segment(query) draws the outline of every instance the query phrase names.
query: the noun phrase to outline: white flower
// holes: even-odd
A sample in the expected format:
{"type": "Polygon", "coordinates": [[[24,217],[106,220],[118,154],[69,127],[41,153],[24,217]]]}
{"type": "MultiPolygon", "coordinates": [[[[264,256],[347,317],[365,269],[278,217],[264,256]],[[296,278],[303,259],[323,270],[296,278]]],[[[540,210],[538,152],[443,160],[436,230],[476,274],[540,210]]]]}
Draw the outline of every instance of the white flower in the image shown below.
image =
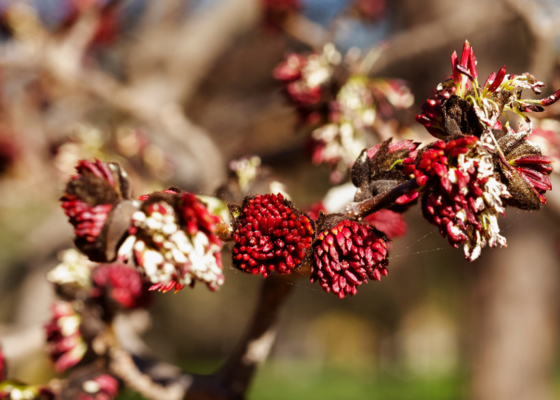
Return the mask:
{"type": "Polygon", "coordinates": [[[50,282],[61,285],[68,284],[75,284],[83,288],[89,288],[91,285],[90,276],[94,263],[90,262],[86,256],[74,249],[69,249],[60,253],[59,258],[63,261],[47,274],[47,278],[50,282]]]}
{"type": "Polygon", "coordinates": [[[206,234],[200,231],[192,236],[186,233],[178,224],[175,211],[172,206],[163,201],[148,206],[150,211],[137,211],[132,218],[132,225],[139,231],[134,235],[129,236],[124,242],[119,250],[118,255],[120,262],[132,258],[138,267],[154,285],[162,284],[160,288],[173,282],[182,286],[192,284],[196,279],[204,282],[213,289],[223,284],[224,280],[222,269],[218,262],[221,249],[218,245],[210,243],[206,234]]]}

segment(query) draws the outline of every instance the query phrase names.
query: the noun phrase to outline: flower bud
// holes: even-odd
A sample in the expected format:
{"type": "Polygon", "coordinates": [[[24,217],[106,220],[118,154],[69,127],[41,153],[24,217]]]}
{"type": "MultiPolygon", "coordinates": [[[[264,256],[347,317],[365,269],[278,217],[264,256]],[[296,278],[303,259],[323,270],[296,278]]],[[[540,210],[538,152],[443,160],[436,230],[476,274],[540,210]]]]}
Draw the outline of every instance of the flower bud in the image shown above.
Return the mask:
{"type": "Polygon", "coordinates": [[[70,302],[58,301],[53,304],[52,309],[52,319],[45,327],[47,338],[47,353],[54,364],[56,372],[61,372],[78,364],[82,359],[86,353],[87,347],[81,336],[80,331],[81,317],[74,310],[70,302]]]}
{"type": "Polygon", "coordinates": [[[549,177],[552,171],[552,158],[543,155],[540,147],[526,138],[526,134],[517,134],[512,130],[498,140],[498,144],[503,152],[507,165],[497,160],[496,164],[500,166],[499,171],[503,180],[512,196],[505,201],[507,205],[526,210],[538,210],[542,205],[546,203],[545,192],[553,189],[549,177]]]}
{"type": "Polygon", "coordinates": [[[318,223],[322,230],[313,246],[313,251],[311,271],[311,282],[318,282],[327,293],[332,292],[342,299],[347,295],[356,295],[358,286],[367,283],[368,278],[374,280],[380,280],[382,275],[386,276],[388,272],[386,268],[388,264],[386,237],[372,226],[345,219],[330,213],[329,217],[325,217],[318,223]]]}
{"type": "Polygon", "coordinates": [[[81,386],[81,391],[78,400],[113,400],[118,395],[119,383],[115,378],[107,374],[103,374],[91,379],[89,379],[83,382],[81,386]]]}
{"type": "Polygon", "coordinates": [[[503,199],[511,197],[505,185],[499,182],[494,175],[493,157],[482,147],[476,137],[468,136],[447,142],[439,141],[420,153],[415,176],[427,176],[426,189],[422,199],[422,211],[427,220],[438,227],[441,235],[448,238],[449,243],[456,248],[462,245],[467,259],[472,261],[479,257],[483,247],[506,246],[506,239],[499,234],[500,230],[497,221],[497,214],[504,214],[503,199]]]}
{"type": "Polygon", "coordinates": [[[91,278],[94,286],[91,292],[92,297],[98,299],[102,299],[103,303],[111,308],[132,310],[138,308],[144,308],[149,304],[150,300],[148,293],[149,286],[145,284],[139,273],[131,268],[124,265],[113,264],[111,265],[102,265],[96,268],[92,273],[91,278]]]}
{"type": "Polygon", "coordinates": [[[279,193],[275,194],[258,195],[246,198],[240,210],[239,216],[235,219],[233,236],[235,243],[232,251],[234,267],[253,274],[262,274],[265,278],[273,271],[283,274],[287,274],[300,265],[307,256],[314,237],[315,230],[313,221],[305,214],[301,213],[279,193]]]}
{"type": "Polygon", "coordinates": [[[171,190],[150,195],[138,211],[132,215],[132,223],[128,231],[129,235],[119,249],[118,261],[132,259],[137,268],[154,284],[150,289],[164,292],[181,290],[185,285],[194,286],[196,281],[202,281],[212,290],[217,290],[224,281],[221,259],[222,244],[215,234],[216,223],[220,221],[219,217],[212,215],[201,201],[190,193],[181,193],[171,190]]]}
{"type": "Polygon", "coordinates": [[[82,159],[76,168],[78,174],[72,177],[68,183],[61,201],[61,205],[75,230],[75,245],[93,261],[103,262],[107,261],[107,255],[112,252],[107,250],[109,235],[107,221],[109,215],[119,202],[130,198],[131,188],[128,177],[116,162],[107,164],[97,160],[93,163],[82,159]]]}

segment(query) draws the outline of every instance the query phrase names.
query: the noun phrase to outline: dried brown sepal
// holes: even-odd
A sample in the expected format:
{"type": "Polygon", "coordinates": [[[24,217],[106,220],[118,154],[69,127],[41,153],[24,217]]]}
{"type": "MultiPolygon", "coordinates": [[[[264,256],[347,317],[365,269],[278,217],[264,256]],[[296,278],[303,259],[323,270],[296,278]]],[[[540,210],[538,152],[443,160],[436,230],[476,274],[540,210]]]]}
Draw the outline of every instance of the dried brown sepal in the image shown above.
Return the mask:
{"type": "Polygon", "coordinates": [[[451,140],[466,136],[475,136],[479,137],[482,135],[483,131],[478,118],[474,110],[473,105],[456,95],[452,95],[449,99],[445,100],[442,104],[443,119],[443,123],[446,135],[445,140],[451,140]]]}
{"type": "Polygon", "coordinates": [[[113,162],[106,164],[99,161],[93,163],[81,160],[77,167],[78,175],[73,177],[67,184],[62,199],[62,205],[74,226],[76,235],[74,244],[93,261],[100,262],[106,262],[114,260],[116,247],[126,230],[118,228],[123,217],[120,213],[124,207],[117,207],[120,201],[131,199],[132,187],[128,176],[118,163],[113,162]],[[120,234],[119,238],[114,236],[120,234]]]}
{"type": "Polygon", "coordinates": [[[411,142],[403,147],[396,143],[392,144],[392,139],[389,139],[378,145],[373,155],[371,151],[364,149],[354,164],[351,173],[351,179],[353,183],[358,189],[355,196],[354,201],[359,202],[366,200],[391,190],[410,179],[409,174],[405,173],[401,167],[401,161],[409,157],[411,152],[419,145],[411,142]]]}
{"type": "Polygon", "coordinates": [[[495,133],[499,138],[498,143],[504,155],[505,160],[498,155],[494,155],[494,162],[500,175],[502,181],[507,187],[511,197],[505,200],[507,205],[525,210],[539,210],[546,201],[544,193],[552,188],[548,175],[552,172],[552,167],[549,166],[551,159],[542,155],[541,149],[529,141],[525,139],[525,135],[519,134],[508,134],[501,131],[495,133]]]}

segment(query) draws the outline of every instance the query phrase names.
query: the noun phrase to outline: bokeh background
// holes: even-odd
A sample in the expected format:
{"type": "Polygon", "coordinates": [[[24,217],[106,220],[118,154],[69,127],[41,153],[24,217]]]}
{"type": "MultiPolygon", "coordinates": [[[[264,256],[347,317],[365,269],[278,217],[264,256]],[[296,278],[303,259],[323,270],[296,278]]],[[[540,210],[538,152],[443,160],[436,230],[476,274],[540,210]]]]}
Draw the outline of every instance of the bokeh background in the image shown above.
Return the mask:
{"type": "MultiPolygon", "coordinates": [[[[225,181],[229,160],[256,153],[298,204],[309,205],[322,199],[331,187],[328,168],[313,165],[305,151],[306,136],[296,132],[297,117],[271,73],[287,52],[309,52],[309,46],[281,31],[262,27],[262,6],[258,0],[128,0],[121,2],[96,43],[82,43],[72,27],[70,2],[63,0],[1,1],[0,52],[0,341],[10,364],[10,375],[32,383],[44,382],[54,376],[42,347],[44,323],[49,319],[54,292],[44,276],[58,262],[57,253],[72,246],[72,230],[57,202],[78,158],[118,160],[132,176],[136,195],[174,185],[201,194],[210,194],[225,181]]],[[[389,277],[361,288],[357,296],[340,300],[301,279],[281,316],[279,334],[270,358],[256,376],[249,399],[420,399],[533,400],[560,398],[559,305],[560,196],[552,191],[542,212],[529,213],[510,209],[501,223],[509,248],[484,251],[481,259],[469,265],[422,217],[418,206],[407,213],[408,235],[393,241],[389,277]]],[[[498,0],[391,0],[372,0],[379,8],[374,18],[364,19],[346,12],[352,0],[303,0],[303,15],[327,31],[341,52],[356,47],[365,51],[385,41],[389,45],[372,69],[371,75],[405,79],[416,99],[410,111],[398,115],[399,123],[410,126],[409,137],[431,140],[413,118],[436,85],[450,74],[449,55],[468,39],[476,52],[480,75],[485,77],[505,64],[512,73],[530,72],[549,85],[545,95],[560,87],[560,1],[498,0]]],[[[201,288],[159,295],[149,313],[138,312],[125,323],[142,334],[144,342],[157,356],[193,372],[210,373],[226,358],[243,332],[257,300],[261,279],[233,270],[224,251],[226,284],[215,294],[201,288]]],[[[553,107],[540,117],[560,118],[560,107],[553,107]]],[[[131,392],[121,398],[141,399],[131,392]]]]}

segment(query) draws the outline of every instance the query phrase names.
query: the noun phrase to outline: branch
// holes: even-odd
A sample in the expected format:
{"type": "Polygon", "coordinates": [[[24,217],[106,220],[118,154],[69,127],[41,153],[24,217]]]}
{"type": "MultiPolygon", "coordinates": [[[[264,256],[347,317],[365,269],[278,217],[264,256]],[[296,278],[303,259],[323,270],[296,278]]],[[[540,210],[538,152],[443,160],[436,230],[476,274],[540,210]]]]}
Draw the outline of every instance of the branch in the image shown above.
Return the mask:
{"type": "Polygon", "coordinates": [[[222,368],[213,376],[195,381],[193,387],[185,397],[185,400],[199,398],[200,393],[212,393],[214,399],[229,399],[233,400],[244,399],[253,377],[258,367],[264,363],[269,354],[276,337],[277,329],[277,320],[282,307],[295,287],[291,283],[294,278],[289,275],[282,275],[274,274],[264,280],[256,309],[247,331],[222,368]]]}
{"type": "Polygon", "coordinates": [[[493,3],[489,2],[483,6],[472,8],[471,13],[466,13],[470,8],[463,8],[458,12],[408,30],[393,36],[389,41],[390,46],[382,58],[377,61],[370,72],[370,76],[377,75],[382,71],[387,71],[389,67],[415,59],[422,55],[444,47],[448,44],[454,42],[463,42],[468,36],[481,31],[488,27],[513,20],[517,16],[509,10],[493,3]]]}
{"type": "MultiPolygon", "coordinates": [[[[150,376],[147,371],[141,370],[135,361],[132,355],[124,350],[115,347],[111,349],[109,354],[110,358],[109,367],[110,371],[117,377],[121,379],[126,385],[150,400],[181,400],[186,392],[193,383],[193,376],[183,373],[175,374],[175,379],[170,379],[169,373],[162,382],[157,382],[155,376],[150,376]]],[[[165,365],[173,370],[178,370],[167,364],[165,365]]],[[[151,366],[164,363],[150,363],[151,366]]]]}
{"type": "Polygon", "coordinates": [[[351,203],[345,207],[345,215],[352,218],[362,219],[376,212],[394,205],[396,200],[401,196],[409,193],[413,190],[419,188],[415,178],[398,186],[387,192],[375,196],[365,201],[351,203]]]}
{"type": "Polygon", "coordinates": [[[281,24],[286,34],[316,50],[321,50],[325,44],[329,41],[329,32],[325,30],[322,26],[297,13],[293,13],[281,24]]]}
{"type": "Polygon", "coordinates": [[[206,376],[183,373],[169,363],[157,362],[135,356],[120,348],[112,348],[109,353],[110,357],[109,367],[112,373],[123,381],[128,386],[150,400],[192,400],[196,399],[215,400],[235,400],[244,398],[257,368],[267,359],[276,336],[277,321],[281,308],[293,290],[292,276],[275,275],[265,278],[256,309],[248,329],[223,367],[214,374],[206,376]]]}

